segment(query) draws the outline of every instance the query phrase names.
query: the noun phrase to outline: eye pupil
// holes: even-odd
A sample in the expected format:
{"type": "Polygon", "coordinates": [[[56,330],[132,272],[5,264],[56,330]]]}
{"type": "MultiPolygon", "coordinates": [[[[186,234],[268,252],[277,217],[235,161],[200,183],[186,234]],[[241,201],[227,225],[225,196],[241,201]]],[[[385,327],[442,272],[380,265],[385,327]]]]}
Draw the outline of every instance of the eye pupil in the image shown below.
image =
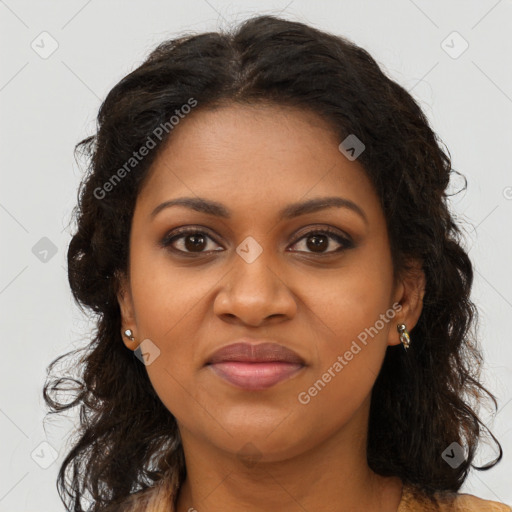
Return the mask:
{"type": "Polygon", "coordinates": [[[185,237],[185,245],[186,249],[192,252],[195,251],[200,251],[204,249],[205,243],[205,237],[200,234],[192,234],[185,237]],[[189,242],[192,240],[192,243],[189,242]]]}
{"type": "Polygon", "coordinates": [[[309,237],[308,236],[308,240],[307,244],[308,248],[313,250],[322,249],[326,249],[328,245],[328,237],[325,235],[320,235],[316,234],[318,235],[313,235],[309,237]],[[315,242],[311,243],[310,244],[310,240],[315,240],[315,242]]]}

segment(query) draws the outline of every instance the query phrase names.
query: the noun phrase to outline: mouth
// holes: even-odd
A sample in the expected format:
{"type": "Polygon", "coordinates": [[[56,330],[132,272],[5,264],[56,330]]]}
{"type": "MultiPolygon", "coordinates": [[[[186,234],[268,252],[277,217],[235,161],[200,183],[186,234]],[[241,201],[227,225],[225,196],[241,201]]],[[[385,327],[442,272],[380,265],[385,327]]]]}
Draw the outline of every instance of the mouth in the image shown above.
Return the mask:
{"type": "Polygon", "coordinates": [[[253,391],[266,389],[292,377],[306,367],[304,360],[296,353],[282,345],[274,343],[262,343],[257,345],[246,342],[239,342],[222,348],[214,353],[206,364],[217,376],[239,388],[253,391]]]}

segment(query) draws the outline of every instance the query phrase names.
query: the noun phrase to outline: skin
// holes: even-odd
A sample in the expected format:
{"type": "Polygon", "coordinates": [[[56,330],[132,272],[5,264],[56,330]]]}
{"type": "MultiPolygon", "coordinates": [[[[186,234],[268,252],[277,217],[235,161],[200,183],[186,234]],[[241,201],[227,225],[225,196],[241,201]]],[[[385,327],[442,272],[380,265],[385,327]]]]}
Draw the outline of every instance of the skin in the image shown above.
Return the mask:
{"type": "Polygon", "coordinates": [[[371,391],[388,346],[400,344],[396,325],[404,322],[410,332],[420,316],[426,279],[417,261],[415,271],[395,279],[384,215],[375,191],[358,160],[350,161],[337,149],[340,141],[329,125],[314,113],[284,106],[230,104],[195,112],[180,122],[155,162],[136,202],[131,231],[129,271],[118,294],[124,328],[133,330],[134,342],[123,336],[130,351],[149,338],[161,352],[146,368],[155,391],[178,422],[186,458],[187,478],[180,491],[177,510],[183,512],[193,507],[200,512],[241,509],[249,512],[322,510],[327,511],[352,510],[397,511],[403,486],[399,478],[384,478],[372,472],[366,463],[366,440],[371,391]],[[299,353],[307,365],[292,377],[260,392],[234,388],[204,365],[214,351],[242,337],[273,339],[299,353]],[[373,325],[395,303],[402,309],[378,332],[308,404],[299,403],[298,394],[308,390],[348,349],[361,332],[373,325]],[[350,208],[332,207],[286,220],[277,213],[288,204],[334,195],[351,200],[363,210],[366,220],[350,208]],[[187,196],[220,202],[232,213],[229,219],[179,206],[165,208],[152,218],[151,211],[166,200],[187,196]],[[185,237],[173,241],[175,250],[190,251],[188,258],[158,244],[166,235],[180,226],[189,226],[208,235],[203,244],[185,237]],[[315,251],[314,234],[329,226],[355,245],[335,253],[343,245],[331,238],[322,239],[325,245],[315,251]],[[235,250],[250,235],[263,251],[251,264],[235,250]]]}

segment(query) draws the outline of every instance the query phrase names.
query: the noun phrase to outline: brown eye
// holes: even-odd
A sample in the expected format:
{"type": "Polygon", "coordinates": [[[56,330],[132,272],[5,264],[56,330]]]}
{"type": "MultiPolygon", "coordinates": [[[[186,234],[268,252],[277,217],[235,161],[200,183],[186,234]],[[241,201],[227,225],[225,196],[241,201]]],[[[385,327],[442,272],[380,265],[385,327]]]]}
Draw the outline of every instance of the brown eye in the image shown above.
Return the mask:
{"type": "Polygon", "coordinates": [[[329,243],[329,238],[327,235],[319,234],[321,235],[316,234],[309,236],[307,238],[308,241],[307,244],[307,248],[315,252],[318,251],[323,252],[328,247],[329,243]]]}
{"type": "Polygon", "coordinates": [[[187,251],[192,251],[190,252],[199,251],[203,251],[207,244],[206,237],[201,233],[197,233],[184,236],[184,245],[187,251]]]}
{"type": "Polygon", "coordinates": [[[354,247],[354,243],[347,238],[343,237],[337,232],[327,229],[320,230],[313,230],[307,233],[297,240],[293,246],[297,245],[304,240],[306,241],[303,247],[305,246],[306,250],[299,250],[299,252],[307,252],[319,255],[337,253],[349,248],[354,247]],[[326,250],[333,246],[334,244],[334,250],[326,250]]]}
{"type": "Polygon", "coordinates": [[[182,229],[169,234],[160,242],[163,247],[169,247],[178,252],[185,253],[197,253],[199,254],[209,252],[213,250],[223,250],[222,248],[218,249],[213,249],[204,250],[217,243],[205,232],[195,229],[182,229]],[[212,244],[208,242],[214,242],[212,244]]]}

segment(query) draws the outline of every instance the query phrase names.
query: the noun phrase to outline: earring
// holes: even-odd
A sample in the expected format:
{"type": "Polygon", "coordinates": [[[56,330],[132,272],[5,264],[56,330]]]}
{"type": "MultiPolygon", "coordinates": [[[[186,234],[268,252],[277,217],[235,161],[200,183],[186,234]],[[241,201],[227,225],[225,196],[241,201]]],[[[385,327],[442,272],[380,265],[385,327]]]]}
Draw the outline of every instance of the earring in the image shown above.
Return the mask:
{"type": "Polygon", "coordinates": [[[411,340],[410,339],[409,333],[405,325],[406,324],[398,324],[397,327],[399,334],[400,341],[403,345],[406,350],[409,348],[411,340]]]}
{"type": "Polygon", "coordinates": [[[132,341],[134,341],[133,331],[132,333],[131,329],[127,329],[124,331],[124,335],[132,341]]]}

